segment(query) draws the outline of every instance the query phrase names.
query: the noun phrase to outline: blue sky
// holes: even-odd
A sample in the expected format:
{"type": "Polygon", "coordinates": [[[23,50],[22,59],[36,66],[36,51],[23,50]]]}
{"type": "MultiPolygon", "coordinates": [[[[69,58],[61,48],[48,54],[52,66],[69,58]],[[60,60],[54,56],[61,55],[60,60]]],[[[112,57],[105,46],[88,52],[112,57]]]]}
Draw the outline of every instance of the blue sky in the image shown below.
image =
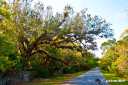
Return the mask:
{"type": "MultiPolygon", "coordinates": [[[[43,3],[45,7],[50,6],[52,6],[53,10],[53,13],[56,14],[56,12],[61,12],[59,13],[63,12],[63,10],[64,6],[68,4],[69,5],[71,5],[74,9],[75,12],[79,12],[84,8],[88,8],[87,14],[88,13],[89,15],[90,13],[92,17],[96,15],[100,16],[108,22],[112,23],[112,24],[111,28],[114,29],[114,35],[115,33],[114,37],[118,40],[119,40],[119,38],[123,31],[124,32],[128,27],[128,15],[126,15],[126,11],[125,10],[127,9],[128,5],[128,0],[32,0],[35,2],[39,1],[43,2],[43,3]]],[[[106,39],[102,39],[97,41],[98,42],[98,46],[99,48],[101,43],[106,41],[106,39]]],[[[96,53],[98,57],[101,57],[101,50],[98,50],[96,53]]]]}
{"type": "MultiPolygon", "coordinates": [[[[119,38],[123,31],[124,32],[128,27],[128,15],[126,15],[126,10],[128,6],[128,0],[41,0],[43,3],[45,7],[49,5],[52,6],[54,15],[57,12],[61,12],[59,13],[63,12],[63,10],[64,6],[68,4],[72,6],[73,7],[75,12],[80,12],[84,7],[89,9],[88,10],[87,13],[90,14],[92,15],[90,16],[94,16],[96,15],[100,16],[108,22],[112,23],[112,24],[111,28],[114,29],[114,35],[115,33],[114,37],[118,40],[119,40],[119,38]]],[[[100,47],[100,44],[105,41],[106,41],[106,39],[102,39],[97,41],[98,43],[98,47],[100,47]]],[[[96,55],[99,57],[101,57],[101,52],[103,52],[99,49],[100,50],[96,51],[96,55]]],[[[36,2],[35,0],[34,2],[36,2]]]]}
{"type": "Polygon", "coordinates": [[[59,12],[63,12],[63,9],[65,5],[69,4],[70,6],[70,3],[72,7],[74,7],[75,12],[78,12],[82,10],[84,8],[82,7],[88,8],[88,9],[87,13],[91,14],[91,16],[97,15],[103,17],[101,18],[106,19],[106,21],[111,23],[114,24],[110,27],[113,28],[115,32],[115,36],[114,36],[118,41],[119,37],[124,30],[128,28],[128,16],[126,16],[126,11],[125,11],[128,6],[128,0],[41,0],[46,8],[47,5],[51,5],[53,9],[53,11],[54,13],[59,12]]]}

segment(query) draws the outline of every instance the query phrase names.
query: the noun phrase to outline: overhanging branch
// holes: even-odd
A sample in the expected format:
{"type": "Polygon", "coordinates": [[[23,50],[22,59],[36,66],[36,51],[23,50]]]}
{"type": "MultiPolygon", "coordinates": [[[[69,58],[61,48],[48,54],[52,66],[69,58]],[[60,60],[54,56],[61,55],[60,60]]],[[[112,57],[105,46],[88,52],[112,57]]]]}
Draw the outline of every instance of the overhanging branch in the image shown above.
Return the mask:
{"type": "Polygon", "coordinates": [[[63,63],[68,66],[68,65],[69,64],[64,61],[60,59],[54,57],[46,53],[45,51],[41,50],[36,50],[38,51],[31,54],[30,54],[29,58],[30,57],[35,54],[38,53],[43,53],[47,55],[47,57],[48,57],[54,60],[59,61],[63,63]]]}
{"type": "Polygon", "coordinates": [[[30,50],[29,49],[30,54],[35,47],[36,47],[38,42],[44,37],[45,37],[46,33],[43,33],[40,37],[39,36],[33,44],[30,50]]]}

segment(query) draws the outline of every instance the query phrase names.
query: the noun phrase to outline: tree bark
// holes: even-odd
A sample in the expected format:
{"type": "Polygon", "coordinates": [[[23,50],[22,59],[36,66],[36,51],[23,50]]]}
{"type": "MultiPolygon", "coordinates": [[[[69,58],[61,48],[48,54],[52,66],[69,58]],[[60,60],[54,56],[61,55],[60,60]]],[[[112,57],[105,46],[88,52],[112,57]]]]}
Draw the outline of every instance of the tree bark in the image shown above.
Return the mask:
{"type": "Polygon", "coordinates": [[[27,69],[27,60],[25,60],[25,62],[23,64],[22,71],[26,71],[27,69]]]}

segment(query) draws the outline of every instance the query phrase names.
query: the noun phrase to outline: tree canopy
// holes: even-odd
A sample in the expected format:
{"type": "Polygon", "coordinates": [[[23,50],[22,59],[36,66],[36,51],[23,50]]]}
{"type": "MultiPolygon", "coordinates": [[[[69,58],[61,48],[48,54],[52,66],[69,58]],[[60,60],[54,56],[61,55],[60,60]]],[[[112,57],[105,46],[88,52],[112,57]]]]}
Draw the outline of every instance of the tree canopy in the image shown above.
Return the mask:
{"type": "Polygon", "coordinates": [[[121,38],[120,40],[116,41],[114,40],[116,39],[110,40],[109,40],[106,42],[102,43],[101,49],[102,47],[104,52],[104,48],[105,49],[107,49],[104,53],[104,55],[98,62],[101,68],[115,73],[119,76],[128,77],[127,75],[128,73],[128,47],[127,49],[128,45],[128,40],[127,31],[128,29],[126,29],[122,34],[120,38],[121,38]]]}
{"type": "MultiPolygon", "coordinates": [[[[26,71],[28,66],[35,62],[40,62],[40,66],[42,62],[44,64],[49,61],[49,65],[53,64],[51,60],[58,61],[56,63],[60,62],[68,66],[73,63],[75,64],[79,63],[78,62],[74,62],[78,60],[78,59],[86,57],[87,50],[89,49],[93,50],[97,49],[97,44],[94,40],[98,37],[103,38],[108,38],[113,37],[113,29],[110,28],[111,23],[108,23],[100,17],[96,16],[92,17],[91,16],[90,14],[86,14],[87,9],[84,9],[80,12],[75,14],[72,7],[69,5],[64,6],[64,10],[63,14],[57,12],[55,16],[53,16],[52,7],[50,6],[46,7],[46,9],[45,9],[43,4],[39,3],[35,3],[34,8],[31,7],[31,1],[29,0],[15,0],[9,4],[8,5],[9,9],[8,7],[7,13],[3,16],[7,16],[10,15],[10,20],[7,20],[8,17],[4,18],[1,22],[2,25],[0,29],[1,33],[1,35],[7,39],[8,39],[8,43],[12,44],[15,48],[14,49],[15,53],[20,57],[24,58],[24,62],[20,61],[23,63],[22,70],[26,71]],[[62,54],[65,51],[70,53],[71,57],[67,57],[62,54]],[[71,63],[69,65],[69,59],[71,63]],[[34,59],[36,61],[31,61],[34,59]],[[71,60],[74,59],[72,63],[71,60]]],[[[2,13],[1,11],[1,15],[3,15],[2,13]]],[[[81,61],[80,59],[79,64],[81,61]]]]}

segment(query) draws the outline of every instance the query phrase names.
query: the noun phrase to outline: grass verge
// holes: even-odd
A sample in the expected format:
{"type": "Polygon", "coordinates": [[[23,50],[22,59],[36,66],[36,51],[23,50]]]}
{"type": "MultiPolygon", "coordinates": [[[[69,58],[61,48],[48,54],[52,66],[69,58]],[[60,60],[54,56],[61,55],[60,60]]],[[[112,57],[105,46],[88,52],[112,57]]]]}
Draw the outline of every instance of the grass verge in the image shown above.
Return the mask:
{"type": "Polygon", "coordinates": [[[104,70],[100,70],[103,74],[107,81],[108,80],[125,80],[125,82],[109,82],[110,85],[128,85],[128,79],[123,78],[115,75],[115,74],[104,70]]]}
{"type": "MultiPolygon", "coordinates": [[[[81,71],[80,72],[69,73],[69,74],[57,74],[57,75],[53,76],[48,79],[43,79],[43,78],[35,78],[34,79],[26,82],[17,83],[13,85],[58,85],[72,79],[91,70],[81,71]]],[[[92,70],[92,69],[91,69],[92,70]]]]}

